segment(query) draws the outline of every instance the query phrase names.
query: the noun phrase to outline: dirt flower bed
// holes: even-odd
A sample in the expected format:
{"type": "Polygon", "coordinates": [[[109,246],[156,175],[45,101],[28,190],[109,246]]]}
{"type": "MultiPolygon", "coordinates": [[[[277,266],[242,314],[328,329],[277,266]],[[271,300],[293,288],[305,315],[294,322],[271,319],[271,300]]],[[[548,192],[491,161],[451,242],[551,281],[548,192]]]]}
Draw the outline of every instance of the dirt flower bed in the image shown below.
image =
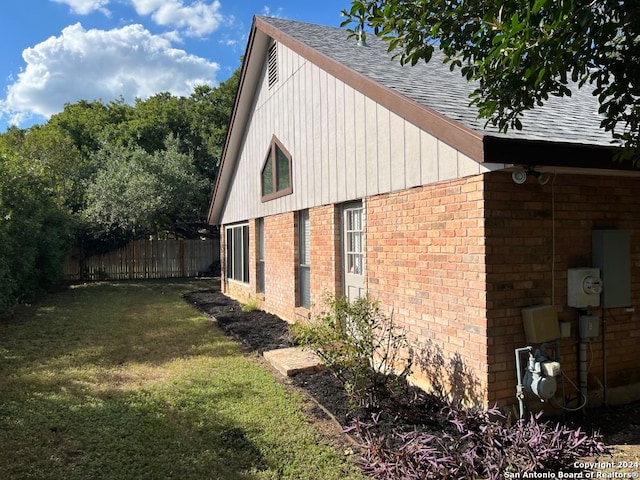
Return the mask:
{"type": "MultiPolygon", "coordinates": [[[[246,345],[248,350],[260,354],[268,350],[293,346],[288,323],[275,316],[259,310],[244,312],[240,304],[216,290],[188,293],[184,298],[204,313],[215,319],[220,328],[246,345]]],[[[610,449],[610,455],[585,459],[586,462],[612,462],[611,468],[601,468],[598,472],[602,474],[621,472],[640,475],[640,467],[635,467],[640,461],[640,401],[627,406],[591,409],[586,414],[581,412],[565,419],[566,424],[576,427],[588,432],[595,431],[601,433],[605,443],[610,449]]],[[[309,393],[322,408],[315,409],[319,421],[325,421],[327,412],[344,427],[348,427],[352,418],[347,397],[342,385],[327,371],[311,375],[299,374],[291,379],[293,384],[309,393]]]]}

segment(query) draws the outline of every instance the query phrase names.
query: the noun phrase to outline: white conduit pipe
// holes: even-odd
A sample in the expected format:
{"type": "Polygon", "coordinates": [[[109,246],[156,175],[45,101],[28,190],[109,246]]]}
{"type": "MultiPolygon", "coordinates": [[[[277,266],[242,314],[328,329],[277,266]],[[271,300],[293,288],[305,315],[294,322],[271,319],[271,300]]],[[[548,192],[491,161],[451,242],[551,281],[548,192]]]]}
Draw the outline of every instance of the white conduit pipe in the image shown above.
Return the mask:
{"type": "Polygon", "coordinates": [[[517,372],[517,377],[516,398],[518,399],[520,420],[524,418],[524,389],[522,375],[522,371],[520,359],[520,354],[523,352],[527,352],[530,356],[532,351],[532,346],[530,346],[515,349],[516,368],[517,372]]]}

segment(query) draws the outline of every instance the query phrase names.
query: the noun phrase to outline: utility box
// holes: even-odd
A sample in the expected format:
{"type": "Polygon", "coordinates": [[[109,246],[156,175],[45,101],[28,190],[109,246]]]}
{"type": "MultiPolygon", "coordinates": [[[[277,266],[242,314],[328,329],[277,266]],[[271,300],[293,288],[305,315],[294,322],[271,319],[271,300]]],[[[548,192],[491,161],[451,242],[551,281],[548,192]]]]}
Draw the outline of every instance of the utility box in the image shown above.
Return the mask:
{"type": "Polygon", "coordinates": [[[581,340],[593,340],[599,336],[599,317],[595,316],[588,315],[584,315],[579,317],[579,332],[581,340]]]}
{"type": "Polygon", "coordinates": [[[605,230],[593,230],[592,235],[592,254],[593,266],[600,269],[602,280],[605,286],[602,296],[602,306],[606,308],[631,306],[631,269],[630,234],[629,230],[618,230],[609,229],[605,230]]]}
{"type": "Polygon", "coordinates": [[[522,314],[526,340],[529,343],[543,343],[555,340],[561,338],[560,328],[556,312],[554,306],[542,305],[527,307],[522,309],[522,314]]]}
{"type": "Polygon", "coordinates": [[[568,270],[568,288],[567,303],[569,307],[584,308],[595,307],[600,305],[600,297],[603,287],[599,269],[597,268],[572,268],[568,270]]]}

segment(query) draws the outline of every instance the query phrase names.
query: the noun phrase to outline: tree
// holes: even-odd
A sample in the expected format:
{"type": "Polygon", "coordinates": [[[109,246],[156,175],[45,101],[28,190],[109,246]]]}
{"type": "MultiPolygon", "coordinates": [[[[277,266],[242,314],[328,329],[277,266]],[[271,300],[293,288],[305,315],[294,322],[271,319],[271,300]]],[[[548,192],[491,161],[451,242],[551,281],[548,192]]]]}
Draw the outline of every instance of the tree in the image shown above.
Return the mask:
{"type": "Polygon", "coordinates": [[[24,162],[20,156],[12,157],[0,151],[0,315],[7,308],[59,280],[64,255],[71,245],[73,226],[73,220],[67,209],[60,205],[51,194],[51,185],[43,175],[28,162],[24,162]]]}
{"type": "Polygon", "coordinates": [[[125,104],[122,98],[105,104],[100,101],[81,101],[67,105],[45,124],[23,129],[12,127],[0,135],[0,310],[30,296],[58,279],[64,255],[74,242],[84,254],[110,250],[137,236],[168,232],[187,238],[202,234],[207,227],[204,220],[213,181],[215,177],[239,78],[239,70],[218,87],[198,86],[190,97],[174,97],[167,93],[160,93],[145,100],[137,100],[133,106],[125,104]]]}
{"type": "Polygon", "coordinates": [[[196,87],[189,99],[189,110],[191,114],[191,131],[195,138],[200,139],[202,143],[193,142],[195,162],[201,172],[213,180],[215,179],[221,158],[228,126],[234,105],[234,101],[240,78],[240,69],[237,69],[228,79],[216,88],[205,86],[196,87]]]}
{"type": "Polygon", "coordinates": [[[201,222],[211,185],[210,181],[199,174],[190,157],[179,152],[179,142],[175,139],[169,139],[165,149],[150,154],[141,147],[130,148],[108,145],[95,154],[102,166],[87,190],[87,206],[83,212],[83,218],[97,235],[118,235],[126,238],[163,231],[175,231],[187,224],[201,222]]]}
{"type": "Polygon", "coordinates": [[[36,125],[24,130],[12,127],[4,134],[0,136],[0,154],[13,158],[19,163],[25,164],[33,176],[39,177],[47,192],[55,202],[74,211],[78,211],[82,203],[83,189],[83,181],[87,174],[88,165],[74,143],[72,138],[54,125],[49,124],[42,126],[36,125]]]}
{"type": "Polygon", "coordinates": [[[522,129],[521,117],[523,112],[542,105],[551,96],[571,96],[571,89],[591,85],[600,105],[599,111],[603,116],[601,127],[608,131],[626,147],[626,156],[640,162],[640,3],[636,0],[513,0],[508,2],[488,0],[353,0],[350,10],[342,12],[346,19],[343,26],[355,23],[350,35],[364,35],[368,26],[379,37],[388,42],[390,51],[394,51],[403,64],[415,64],[419,61],[430,61],[436,47],[440,49],[452,70],[459,67],[464,78],[478,83],[471,97],[471,104],[478,108],[479,117],[505,131],[510,128],[522,129]]]}
{"type": "Polygon", "coordinates": [[[133,114],[133,107],[125,104],[123,98],[106,104],[97,100],[89,102],[85,100],[81,100],[73,104],[66,104],[62,112],[57,113],[50,118],[46,125],[56,127],[71,138],[76,146],[83,154],[88,155],[100,149],[105,141],[110,141],[117,144],[120,136],[120,125],[128,120],[133,114]]]}

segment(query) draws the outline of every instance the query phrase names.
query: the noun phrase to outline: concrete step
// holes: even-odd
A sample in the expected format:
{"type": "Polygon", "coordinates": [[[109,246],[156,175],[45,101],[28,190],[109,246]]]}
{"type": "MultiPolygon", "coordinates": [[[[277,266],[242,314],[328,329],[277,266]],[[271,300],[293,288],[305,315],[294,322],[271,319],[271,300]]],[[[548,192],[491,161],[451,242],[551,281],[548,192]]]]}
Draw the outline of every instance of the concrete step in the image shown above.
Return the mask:
{"type": "Polygon", "coordinates": [[[279,372],[283,375],[290,377],[300,373],[304,373],[311,374],[319,371],[325,368],[318,356],[312,352],[305,351],[298,347],[292,347],[265,351],[263,354],[264,358],[279,372]]]}

